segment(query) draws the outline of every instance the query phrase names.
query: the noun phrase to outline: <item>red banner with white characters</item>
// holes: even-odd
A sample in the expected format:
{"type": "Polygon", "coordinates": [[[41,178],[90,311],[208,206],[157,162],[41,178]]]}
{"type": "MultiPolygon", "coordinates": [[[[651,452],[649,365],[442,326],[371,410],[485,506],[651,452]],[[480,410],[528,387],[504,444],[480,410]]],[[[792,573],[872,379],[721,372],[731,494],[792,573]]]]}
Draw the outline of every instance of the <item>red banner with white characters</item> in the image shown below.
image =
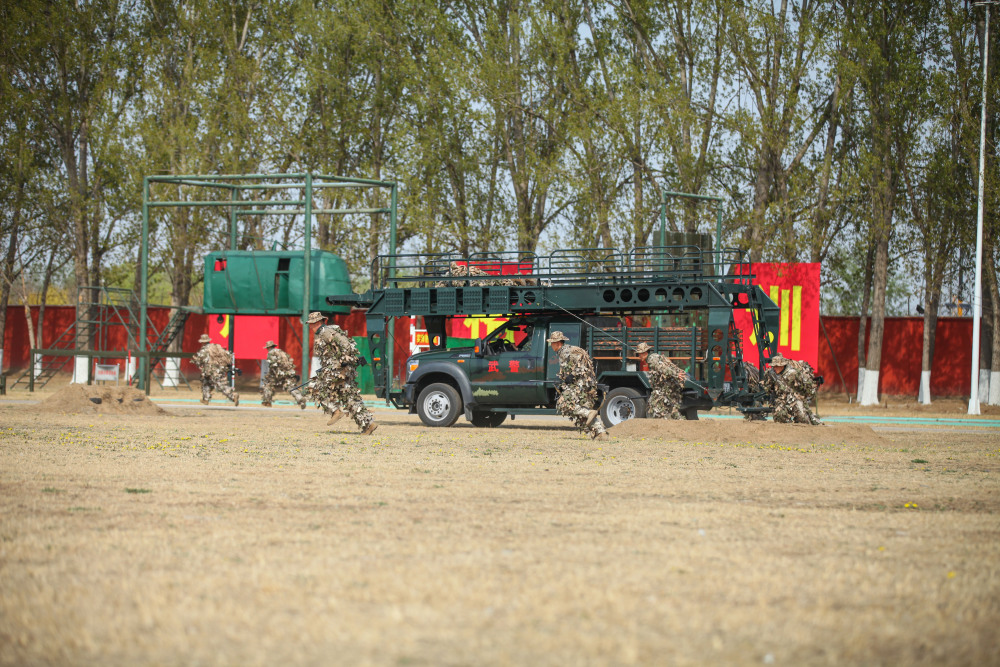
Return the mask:
{"type": "MultiPolygon", "coordinates": [[[[780,312],[778,339],[778,351],[785,357],[810,363],[814,369],[818,367],[820,301],[820,263],[758,263],[751,266],[755,276],[753,283],[757,285],[778,305],[780,312]]],[[[736,327],[743,330],[744,358],[756,366],[758,358],[757,345],[749,310],[735,310],[734,315],[736,327]]]]}

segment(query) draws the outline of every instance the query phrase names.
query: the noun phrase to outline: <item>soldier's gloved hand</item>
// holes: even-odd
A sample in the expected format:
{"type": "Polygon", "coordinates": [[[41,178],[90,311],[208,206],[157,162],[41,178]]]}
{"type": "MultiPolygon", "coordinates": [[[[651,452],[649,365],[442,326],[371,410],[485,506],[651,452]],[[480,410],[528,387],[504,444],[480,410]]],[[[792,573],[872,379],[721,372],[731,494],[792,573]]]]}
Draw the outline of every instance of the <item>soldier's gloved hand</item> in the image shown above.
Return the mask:
{"type": "Polygon", "coordinates": [[[301,378],[300,379],[300,375],[296,374],[295,376],[294,374],[294,380],[295,382],[299,382],[301,378]]]}
{"type": "Polygon", "coordinates": [[[367,359],[363,356],[359,356],[358,359],[358,365],[363,367],[368,365],[368,363],[367,359]]]}
{"type": "Polygon", "coordinates": [[[235,371],[236,375],[241,376],[242,374],[242,370],[238,368],[234,368],[234,373],[235,371]]]}

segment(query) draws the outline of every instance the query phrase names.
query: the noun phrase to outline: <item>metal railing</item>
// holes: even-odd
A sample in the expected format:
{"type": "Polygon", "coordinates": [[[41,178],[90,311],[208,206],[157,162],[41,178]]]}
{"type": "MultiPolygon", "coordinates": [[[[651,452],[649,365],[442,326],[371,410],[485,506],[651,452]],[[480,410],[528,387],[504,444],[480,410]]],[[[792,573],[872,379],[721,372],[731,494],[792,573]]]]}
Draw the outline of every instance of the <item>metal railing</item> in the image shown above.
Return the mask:
{"type": "Polygon", "coordinates": [[[496,285],[508,281],[516,285],[568,285],[619,284],[649,282],[689,282],[694,280],[750,286],[752,277],[752,266],[745,251],[734,248],[706,250],[694,245],[642,246],[626,252],[617,249],[589,248],[560,249],[543,256],[528,252],[472,253],[467,256],[457,253],[403,253],[378,255],[372,262],[373,289],[445,287],[496,285]]]}

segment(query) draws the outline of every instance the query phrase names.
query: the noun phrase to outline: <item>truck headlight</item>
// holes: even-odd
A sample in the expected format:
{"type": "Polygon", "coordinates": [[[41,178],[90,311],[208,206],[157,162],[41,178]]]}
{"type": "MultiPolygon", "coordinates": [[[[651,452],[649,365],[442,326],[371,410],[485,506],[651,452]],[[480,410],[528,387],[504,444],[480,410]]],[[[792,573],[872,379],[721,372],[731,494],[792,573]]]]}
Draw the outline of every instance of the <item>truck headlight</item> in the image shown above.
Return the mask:
{"type": "Polygon", "coordinates": [[[416,371],[419,365],[419,360],[407,360],[407,377],[411,374],[416,371]]]}

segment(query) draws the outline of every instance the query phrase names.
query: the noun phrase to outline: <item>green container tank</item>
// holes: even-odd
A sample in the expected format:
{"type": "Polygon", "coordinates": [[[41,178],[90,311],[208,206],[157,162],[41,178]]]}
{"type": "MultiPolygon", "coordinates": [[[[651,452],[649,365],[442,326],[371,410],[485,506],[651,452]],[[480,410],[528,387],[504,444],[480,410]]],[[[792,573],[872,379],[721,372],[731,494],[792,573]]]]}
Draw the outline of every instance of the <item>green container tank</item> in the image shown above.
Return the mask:
{"type": "MultiPolygon", "coordinates": [[[[302,313],[304,277],[304,251],[217,251],[205,255],[204,312],[209,313],[252,315],[298,315],[302,313]]],[[[349,307],[328,305],[323,298],[329,294],[350,293],[351,285],[346,263],[338,255],[314,249],[311,253],[311,278],[309,310],[317,310],[325,312],[349,312],[349,307]]]]}

